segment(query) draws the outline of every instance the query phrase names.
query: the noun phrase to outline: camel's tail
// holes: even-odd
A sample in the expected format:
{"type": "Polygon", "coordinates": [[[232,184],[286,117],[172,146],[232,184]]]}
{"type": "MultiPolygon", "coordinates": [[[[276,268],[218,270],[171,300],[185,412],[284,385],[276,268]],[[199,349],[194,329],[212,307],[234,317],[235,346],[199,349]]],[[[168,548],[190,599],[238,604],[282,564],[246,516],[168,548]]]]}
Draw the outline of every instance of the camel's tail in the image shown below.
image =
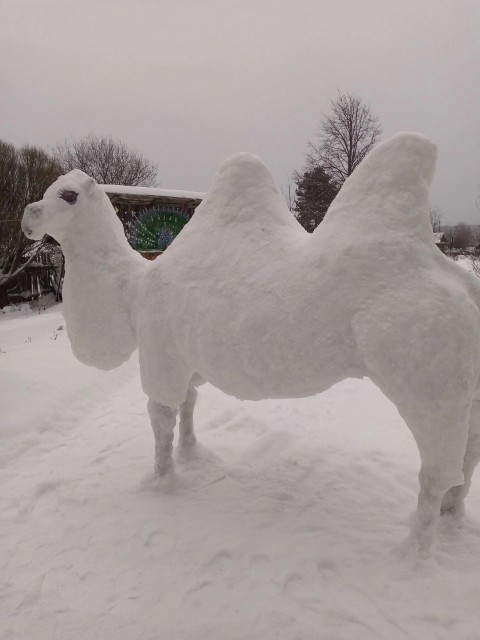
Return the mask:
{"type": "Polygon", "coordinates": [[[315,233],[320,234],[336,230],[345,233],[349,229],[354,229],[363,236],[375,234],[382,237],[391,232],[411,233],[428,242],[432,242],[432,230],[429,221],[428,189],[433,177],[437,153],[436,146],[426,137],[417,133],[404,132],[400,133],[381,143],[373,149],[345,182],[326,215],[324,222],[319,226],[315,233]]]}

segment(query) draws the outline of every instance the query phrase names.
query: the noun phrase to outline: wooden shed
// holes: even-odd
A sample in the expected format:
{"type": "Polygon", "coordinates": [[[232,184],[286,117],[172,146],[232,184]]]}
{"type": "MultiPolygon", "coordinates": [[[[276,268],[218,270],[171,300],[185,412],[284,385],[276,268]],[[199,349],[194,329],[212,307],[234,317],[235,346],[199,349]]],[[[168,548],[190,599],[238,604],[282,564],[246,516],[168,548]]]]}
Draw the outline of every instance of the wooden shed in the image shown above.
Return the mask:
{"type": "Polygon", "coordinates": [[[163,250],[166,244],[172,241],[182,227],[192,216],[196,208],[206,195],[202,192],[185,191],[146,187],[136,187],[116,185],[99,185],[109,197],[118,215],[124,226],[126,234],[131,244],[146,258],[151,260],[156,258],[163,250]],[[140,242],[141,234],[141,224],[148,220],[150,221],[149,241],[140,242]]]}
{"type": "Polygon", "coordinates": [[[449,244],[448,238],[444,232],[435,232],[433,233],[434,239],[434,241],[436,245],[442,252],[446,252],[447,249],[449,244]]]}

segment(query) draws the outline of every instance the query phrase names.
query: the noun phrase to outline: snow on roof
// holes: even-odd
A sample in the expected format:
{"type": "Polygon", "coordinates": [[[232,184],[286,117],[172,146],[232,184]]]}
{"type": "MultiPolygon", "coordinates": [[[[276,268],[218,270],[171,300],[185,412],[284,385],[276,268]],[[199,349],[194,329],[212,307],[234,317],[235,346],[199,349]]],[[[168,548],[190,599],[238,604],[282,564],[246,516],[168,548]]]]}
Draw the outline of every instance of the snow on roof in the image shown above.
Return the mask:
{"type": "Polygon", "coordinates": [[[434,238],[434,242],[437,244],[445,242],[447,242],[447,240],[446,236],[444,232],[434,232],[433,234],[434,238]]]}
{"type": "Polygon", "coordinates": [[[203,192],[176,190],[159,188],[135,186],[111,185],[99,184],[99,187],[108,194],[129,195],[143,196],[162,197],[190,199],[197,199],[201,200],[207,195],[203,192]]]}
{"type": "Polygon", "coordinates": [[[61,249],[59,245],[48,242],[43,242],[43,240],[38,240],[26,248],[22,256],[28,259],[34,255],[60,253],[61,249]]]}

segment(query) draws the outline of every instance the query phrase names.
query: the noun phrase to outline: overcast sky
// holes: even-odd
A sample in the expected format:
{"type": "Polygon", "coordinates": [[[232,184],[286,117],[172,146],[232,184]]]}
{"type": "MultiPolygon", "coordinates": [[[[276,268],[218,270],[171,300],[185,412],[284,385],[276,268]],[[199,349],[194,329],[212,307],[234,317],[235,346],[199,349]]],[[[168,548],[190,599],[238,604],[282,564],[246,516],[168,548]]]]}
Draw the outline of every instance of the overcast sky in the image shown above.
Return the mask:
{"type": "Polygon", "coordinates": [[[160,187],[205,191],[221,161],[234,152],[245,150],[259,154],[271,168],[278,182],[284,185],[294,169],[303,169],[308,140],[314,140],[319,125],[338,89],[359,95],[382,120],[385,138],[401,130],[421,131],[439,145],[439,158],[431,203],[444,211],[444,222],[480,222],[480,210],[474,205],[480,191],[480,0],[0,0],[0,138],[18,145],[27,142],[49,148],[69,137],[77,138],[92,133],[114,135],[158,164],[160,187]]]}

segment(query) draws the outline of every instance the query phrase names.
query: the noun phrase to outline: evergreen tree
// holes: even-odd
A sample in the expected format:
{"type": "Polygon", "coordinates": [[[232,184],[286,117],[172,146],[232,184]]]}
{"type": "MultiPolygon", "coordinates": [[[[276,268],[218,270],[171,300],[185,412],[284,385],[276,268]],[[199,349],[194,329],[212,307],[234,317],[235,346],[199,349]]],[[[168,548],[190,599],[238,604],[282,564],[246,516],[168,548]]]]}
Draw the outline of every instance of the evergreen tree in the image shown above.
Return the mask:
{"type": "Polygon", "coordinates": [[[297,219],[307,231],[313,232],[323,219],[328,208],[338,192],[338,188],[330,177],[322,167],[317,166],[301,174],[297,173],[295,176],[295,181],[297,185],[296,192],[296,199],[294,211],[297,219]]]}

